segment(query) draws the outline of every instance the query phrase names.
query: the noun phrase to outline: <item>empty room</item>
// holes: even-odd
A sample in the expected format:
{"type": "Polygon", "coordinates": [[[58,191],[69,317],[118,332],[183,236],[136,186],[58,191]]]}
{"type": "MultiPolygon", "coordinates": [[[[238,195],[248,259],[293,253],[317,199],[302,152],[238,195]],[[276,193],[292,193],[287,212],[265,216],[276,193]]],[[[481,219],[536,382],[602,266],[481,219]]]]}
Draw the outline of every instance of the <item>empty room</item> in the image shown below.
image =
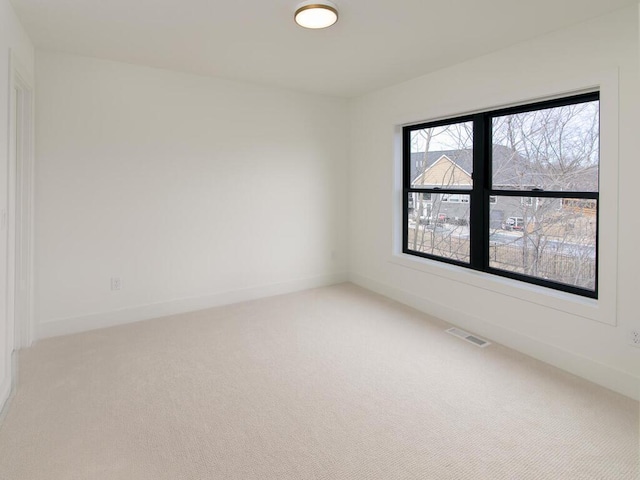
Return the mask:
{"type": "Polygon", "coordinates": [[[640,480],[640,225],[635,197],[640,179],[640,4],[639,0],[489,1],[375,0],[295,1],[141,0],[0,0],[0,480],[374,479],[423,480],[640,480]]]}

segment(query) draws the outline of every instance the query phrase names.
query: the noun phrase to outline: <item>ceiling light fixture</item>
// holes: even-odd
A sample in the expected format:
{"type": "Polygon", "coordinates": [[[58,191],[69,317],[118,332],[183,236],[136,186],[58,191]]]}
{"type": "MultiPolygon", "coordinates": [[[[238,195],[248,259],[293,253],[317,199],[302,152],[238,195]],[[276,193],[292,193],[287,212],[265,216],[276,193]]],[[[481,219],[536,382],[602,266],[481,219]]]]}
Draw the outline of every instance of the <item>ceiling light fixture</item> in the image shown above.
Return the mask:
{"type": "Polygon", "coordinates": [[[297,6],[294,17],[296,23],[304,28],[315,29],[319,29],[326,28],[336,23],[338,19],[338,13],[337,6],[329,1],[321,0],[309,0],[297,6]]]}

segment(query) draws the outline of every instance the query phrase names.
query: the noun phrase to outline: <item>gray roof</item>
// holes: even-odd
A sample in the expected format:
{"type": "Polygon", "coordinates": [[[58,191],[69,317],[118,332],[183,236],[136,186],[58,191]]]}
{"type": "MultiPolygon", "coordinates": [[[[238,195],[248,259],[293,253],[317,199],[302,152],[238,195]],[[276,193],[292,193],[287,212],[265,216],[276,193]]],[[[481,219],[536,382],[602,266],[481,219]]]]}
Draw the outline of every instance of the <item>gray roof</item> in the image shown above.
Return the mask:
{"type": "MultiPolygon", "coordinates": [[[[524,187],[543,186],[547,189],[554,189],[554,178],[558,178],[557,172],[534,171],[531,167],[531,163],[514,149],[501,145],[493,145],[493,157],[492,161],[493,173],[493,183],[495,187],[524,187]]],[[[473,153],[471,149],[432,151],[426,153],[426,164],[420,168],[421,161],[425,161],[425,152],[411,153],[411,177],[412,181],[444,155],[461,168],[471,175],[473,168],[473,153]]],[[[598,169],[596,165],[592,168],[583,168],[564,175],[562,180],[563,186],[557,186],[557,190],[593,190],[598,181],[598,169]]]]}
{"type": "MultiPolygon", "coordinates": [[[[493,154],[494,183],[497,185],[535,185],[533,176],[525,170],[525,159],[514,150],[504,146],[498,145],[493,145],[493,154]]],[[[427,168],[431,167],[434,163],[444,155],[461,168],[470,174],[473,172],[473,153],[472,149],[453,150],[433,151],[427,152],[426,159],[426,165],[423,165],[423,169],[419,169],[420,161],[426,157],[424,152],[412,153],[411,164],[412,171],[411,174],[412,181],[427,168]]]]}

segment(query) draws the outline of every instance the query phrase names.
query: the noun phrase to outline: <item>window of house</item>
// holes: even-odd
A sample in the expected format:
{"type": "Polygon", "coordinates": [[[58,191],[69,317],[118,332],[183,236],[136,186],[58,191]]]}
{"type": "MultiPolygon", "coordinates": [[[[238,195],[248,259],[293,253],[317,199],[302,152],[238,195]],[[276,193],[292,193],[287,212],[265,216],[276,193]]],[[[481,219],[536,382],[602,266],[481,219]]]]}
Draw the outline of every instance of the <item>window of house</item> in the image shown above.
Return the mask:
{"type": "Polygon", "coordinates": [[[403,185],[405,202],[403,228],[403,252],[597,299],[597,256],[599,177],[599,92],[455,118],[409,126],[403,128],[403,185]],[[408,207],[415,192],[430,199],[429,215],[408,207]]]}
{"type": "Polygon", "coordinates": [[[468,203],[469,199],[468,195],[452,194],[443,194],[442,197],[442,202],[461,203],[468,203]]]}

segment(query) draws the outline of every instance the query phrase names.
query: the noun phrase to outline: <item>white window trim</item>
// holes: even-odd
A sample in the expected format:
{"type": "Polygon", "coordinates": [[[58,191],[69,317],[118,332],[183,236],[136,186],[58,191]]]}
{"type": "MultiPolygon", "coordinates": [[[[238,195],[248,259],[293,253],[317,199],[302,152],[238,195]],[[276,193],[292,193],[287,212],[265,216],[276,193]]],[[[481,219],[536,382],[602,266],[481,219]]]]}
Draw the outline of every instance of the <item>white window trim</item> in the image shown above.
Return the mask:
{"type": "Polygon", "coordinates": [[[619,72],[615,69],[603,72],[594,72],[577,79],[558,79],[555,84],[541,87],[536,95],[524,95],[520,98],[505,98],[502,104],[483,105],[473,111],[465,110],[463,105],[456,109],[434,113],[402,119],[393,125],[394,137],[392,232],[392,250],[388,261],[396,265],[494,292],[609,325],[617,326],[617,278],[618,252],[617,247],[618,225],[618,184],[619,142],[618,132],[619,72]],[[592,299],[564,292],[432,260],[402,253],[402,126],[454,117],[495,109],[553,99],[596,90],[600,92],[601,143],[600,156],[601,160],[599,173],[600,187],[599,199],[600,205],[598,251],[598,299],[592,299]]]}

